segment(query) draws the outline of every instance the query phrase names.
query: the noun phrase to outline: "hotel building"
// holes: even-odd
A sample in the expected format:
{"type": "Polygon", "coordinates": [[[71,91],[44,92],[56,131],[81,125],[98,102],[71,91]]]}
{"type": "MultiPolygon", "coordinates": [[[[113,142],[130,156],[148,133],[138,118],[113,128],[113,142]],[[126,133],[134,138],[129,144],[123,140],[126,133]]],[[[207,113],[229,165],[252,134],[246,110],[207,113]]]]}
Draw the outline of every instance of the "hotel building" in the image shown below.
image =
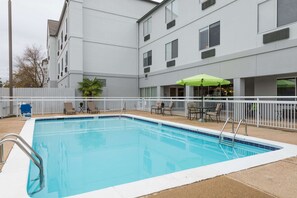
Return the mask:
{"type": "MultiPolygon", "coordinates": [[[[195,96],[199,95],[198,89],[194,87],[185,87],[176,85],[176,81],[191,76],[203,73],[224,78],[231,81],[232,85],[224,88],[223,95],[246,96],[296,96],[297,59],[297,0],[165,0],[160,3],[153,2],[148,0],[67,0],[64,5],[59,21],[48,20],[48,41],[47,39],[49,76],[48,83],[49,87],[77,87],[84,77],[101,79],[104,83],[104,89],[103,96],[110,97],[120,96],[141,97],[158,96],[172,97],[195,96]]],[[[218,95],[216,88],[209,88],[205,94],[218,95]]]]}

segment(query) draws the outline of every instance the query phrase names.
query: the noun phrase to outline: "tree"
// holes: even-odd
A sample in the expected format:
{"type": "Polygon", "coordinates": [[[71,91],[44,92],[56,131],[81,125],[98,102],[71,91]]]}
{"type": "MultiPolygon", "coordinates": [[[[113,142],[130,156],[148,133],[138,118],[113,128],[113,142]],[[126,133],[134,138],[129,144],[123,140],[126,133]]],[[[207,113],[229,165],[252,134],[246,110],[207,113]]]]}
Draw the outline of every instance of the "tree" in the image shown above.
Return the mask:
{"type": "Polygon", "coordinates": [[[78,90],[82,92],[82,96],[85,97],[96,97],[101,95],[102,91],[103,84],[100,80],[96,78],[92,80],[87,78],[84,78],[83,81],[78,83],[79,84],[79,88],[78,90]]]}
{"type": "Polygon", "coordinates": [[[41,48],[39,48],[34,45],[30,47],[26,47],[22,56],[20,56],[16,57],[16,64],[17,70],[14,72],[13,77],[13,86],[16,87],[43,87],[46,80],[45,78],[47,70],[46,72],[42,65],[42,61],[44,57],[41,51],[41,48]]]}
{"type": "Polygon", "coordinates": [[[3,83],[0,77],[0,88],[3,87],[3,83]]]}

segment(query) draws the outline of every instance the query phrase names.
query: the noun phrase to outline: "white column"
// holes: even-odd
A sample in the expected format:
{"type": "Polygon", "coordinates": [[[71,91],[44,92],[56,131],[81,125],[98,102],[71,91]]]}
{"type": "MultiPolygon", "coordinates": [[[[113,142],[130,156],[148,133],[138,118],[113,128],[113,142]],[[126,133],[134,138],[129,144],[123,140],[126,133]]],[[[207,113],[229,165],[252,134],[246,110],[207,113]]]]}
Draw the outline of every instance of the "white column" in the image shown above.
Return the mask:
{"type": "Polygon", "coordinates": [[[245,79],[239,78],[235,79],[233,79],[234,91],[234,96],[245,96],[245,79]]]}
{"type": "Polygon", "coordinates": [[[157,97],[163,97],[164,95],[164,88],[161,86],[157,86],[157,97]]]}
{"type": "Polygon", "coordinates": [[[186,86],[185,88],[186,98],[188,98],[193,97],[194,93],[194,87],[192,86],[186,86]]]}
{"type": "MultiPolygon", "coordinates": [[[[244,118],[245,118],[246,106],[245,107],[244,103],[235,103],[233,109],[233,117],[234,121],[238,121],[244,118]]],[[[234,90],[234,96],[245,96],[245,79],[239,78],[233,80],[234,90]]]]}

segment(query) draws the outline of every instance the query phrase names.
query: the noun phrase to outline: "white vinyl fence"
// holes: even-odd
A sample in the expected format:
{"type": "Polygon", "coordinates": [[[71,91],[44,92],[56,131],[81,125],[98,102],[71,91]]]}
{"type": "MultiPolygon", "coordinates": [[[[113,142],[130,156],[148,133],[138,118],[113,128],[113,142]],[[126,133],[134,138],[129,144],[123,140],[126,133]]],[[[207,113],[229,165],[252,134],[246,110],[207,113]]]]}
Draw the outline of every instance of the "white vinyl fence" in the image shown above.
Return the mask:
{"type": "MultiPolygon", "coordinates": [[[[75,97],[75,89],[69,88],[14,88],[13,91],[13,100],[9,100],[9,88],[0,88],[0,117],[4,117],[10,114],[10,101],[13,101],[13,114],[18,116],[20,102],[21,103],[28,103],[33,104],[33,102],[34,98],[38,99],[43,102],[35,102],[34,105],[34,109],[36,109],[35,113],[40,113],[40,110],[45,110],[45,112],[52,113],[50,112],[52,111],[47,109],[55,108],[57,104],[53,101],[49,101],[45,106],[44,103],[47,98],[52,98],[53,96],[61,98],[75,97]]],[[[59,108],[63,108],[63,105],[59,108]]]]}
{"type": "MultiPolygon", "coordinates": [[[[64,106],[64,102],[72,102],[77,112],[83,111],[86,112],[87,101],[94,101],[101,112],[114,111],[136,110],[143,111],[150,111],[152,106],[158,101],[164,102],[165,106],[168,106],[171,101],[174,102],[173,115],[187,116],[187,104],[190,102],[195,102],[198,106],[209,107],[210,111],[214,111],[217,104],[221,103],[223,108],[220,114],[221,121],[225,121],[228,117],[232,117],[236,123],[245,118],[248,124],[257,126],[258,127],[263,126],[275,128],[280,128],[293,130],[297,130],[296,124],[297,114],[297,97],[217,97],[205,97],[202,104],[201,98],[118,98],[92,98],[88,99],[77,97],[15,97],[12,99],[14,108],[14,114],[19,115],[19,105],[22,103],[31,103],[33,114],[59,114],[63,113],[64,106]],[[80,108],[80,103],[82,103],[82,108],[80,108]]],[[[5,118],[9,113],[9,104],[11,100],[7,97],[0,97],[0,116],[5,118]]]]}

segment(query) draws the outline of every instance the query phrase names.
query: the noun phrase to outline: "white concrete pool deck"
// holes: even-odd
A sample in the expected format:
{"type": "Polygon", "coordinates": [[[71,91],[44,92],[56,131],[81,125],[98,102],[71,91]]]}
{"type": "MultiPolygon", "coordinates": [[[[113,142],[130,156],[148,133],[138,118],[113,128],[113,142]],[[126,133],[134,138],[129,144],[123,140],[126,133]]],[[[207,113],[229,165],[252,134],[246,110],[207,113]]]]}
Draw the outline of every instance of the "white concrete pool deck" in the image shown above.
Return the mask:
{"type": "MultiPolygon", "coordinates": [[[[99,190],[77,195],[72,197],[137,197],[172,188],[188,184],[226,174],[277,161],[288,158],[297,156],[297,146],[273,141],[239,135],[238,134],[237,139],[246,140],[253,142],[260,142],[261,144],[277,146],[283,148],[279,150],[247,157],[214,164],[178,172],[162,176],[152,178],[99,190]]],[[[18,147],[14,146],[2,171],[0,179],[1,193],[1,197],[28,197],[26,190],[29,164],[30,162],[28,157],[24,155],[18,147]],[[10,186],[14,186],[13,190],[10,186]]],[[[207,132],[213,134],[218,134],[218,131],[181,124],[149,118],[126,114],[128,116],[157,122],[185,128],[207,132]]],[[[28,143],[32,143],[35,119],[31,119],[26,122],[20,134],[28,143]]],[[[226,133],[225,136],[231,137],[232,133],[226,133]]],[[[59,118],[64,116],[55,116],[59,118]]],[[[83,117],[81,116],[72,116],[75,117],[83,117]]]]}

